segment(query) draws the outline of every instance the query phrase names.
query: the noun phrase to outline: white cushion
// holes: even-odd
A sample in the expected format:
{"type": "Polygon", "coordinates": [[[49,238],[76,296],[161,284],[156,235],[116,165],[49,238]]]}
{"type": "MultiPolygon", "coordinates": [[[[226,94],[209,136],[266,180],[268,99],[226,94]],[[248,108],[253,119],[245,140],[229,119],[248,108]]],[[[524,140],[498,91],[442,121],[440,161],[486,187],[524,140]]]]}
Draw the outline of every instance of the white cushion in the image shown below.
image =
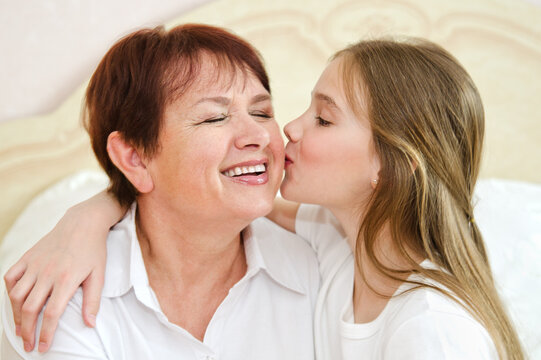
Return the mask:
{"type": "Polygon", "coordinates": [[[541,185],[514,181],[490,179],[479,181],[475,191],[478,205],[474,208],[475,219],[483,235],[489,256],[495,280],[501,296],[509,311],[524,346],[531,359],[541,359],[541,328],[538,323],[541,318],[541,307],[538,302],[541,297],[541,264],[539,260],[541,252],[541,185]]]}

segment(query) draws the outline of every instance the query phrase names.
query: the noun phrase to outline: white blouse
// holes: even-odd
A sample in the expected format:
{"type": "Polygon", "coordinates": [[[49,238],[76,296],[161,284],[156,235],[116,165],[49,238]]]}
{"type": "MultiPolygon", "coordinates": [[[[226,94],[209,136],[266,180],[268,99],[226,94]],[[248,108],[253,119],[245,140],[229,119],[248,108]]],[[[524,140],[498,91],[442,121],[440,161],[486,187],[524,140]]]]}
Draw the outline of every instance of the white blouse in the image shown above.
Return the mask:
{"type": "MultiPolygon", "coordinates": [[[[61,318],[50,350],[43,355],[37,353],[37,349],[30,353],[24,351],[21,338],[15,336],[15,330],[9,301],[4,301],[2,318],[5,330],[5,343],[3,354],[8,354],[14,351],[24,359],[123,359],[127,360],[150,359],[220,359],[227,360],[250,359],[273,360],[296,359],[314,359],[314,353],[312,320],[319,283],[319,275],[314,252],[304,241],[264,219],[255,220],[243,233],[248,268],[245,276],[232,288],[211,319],[202,342],[181,327],[169,322],[163,312],[149,283],[135,229],[133,206],[124,219],[111,230],[107,241],[108,252],[105,283],[95,329],[84,326],[81,314],[82,302],[82,290],[78,290],[61,318]]],[[[40,316],[37,329],[42,321],[40,316]]]]}

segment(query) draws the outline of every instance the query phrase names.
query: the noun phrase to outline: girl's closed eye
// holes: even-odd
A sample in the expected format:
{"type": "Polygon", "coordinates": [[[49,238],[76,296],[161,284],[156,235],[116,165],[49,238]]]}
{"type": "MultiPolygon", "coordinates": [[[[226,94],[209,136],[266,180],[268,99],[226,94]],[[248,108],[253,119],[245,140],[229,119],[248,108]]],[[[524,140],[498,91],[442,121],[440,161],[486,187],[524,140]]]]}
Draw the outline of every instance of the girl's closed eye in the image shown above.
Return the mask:
{"type": "Polygon", "coordinates": [[[333,124],[329,121],[324,119],[319,115],[318,114],[315,118],[318,126],[327,127],[331,125],[333,124]]]}

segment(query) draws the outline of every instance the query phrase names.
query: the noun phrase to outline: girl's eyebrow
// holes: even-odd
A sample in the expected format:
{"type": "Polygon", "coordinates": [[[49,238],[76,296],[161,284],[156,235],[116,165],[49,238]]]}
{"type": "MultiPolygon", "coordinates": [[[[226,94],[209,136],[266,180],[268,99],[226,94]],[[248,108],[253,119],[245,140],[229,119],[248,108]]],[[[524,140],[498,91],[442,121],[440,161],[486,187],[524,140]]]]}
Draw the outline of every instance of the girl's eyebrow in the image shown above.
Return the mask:
{"type": "Polygon", "coordinates": [[[326,103],[331,107],[337,110],[337,111],[341,111],[341,110],[332,97],[329,96],[325,94],[319,92],[315,92],[317,93],[314,93],[314,98],[318,100],[324,101],[326,103]]]}

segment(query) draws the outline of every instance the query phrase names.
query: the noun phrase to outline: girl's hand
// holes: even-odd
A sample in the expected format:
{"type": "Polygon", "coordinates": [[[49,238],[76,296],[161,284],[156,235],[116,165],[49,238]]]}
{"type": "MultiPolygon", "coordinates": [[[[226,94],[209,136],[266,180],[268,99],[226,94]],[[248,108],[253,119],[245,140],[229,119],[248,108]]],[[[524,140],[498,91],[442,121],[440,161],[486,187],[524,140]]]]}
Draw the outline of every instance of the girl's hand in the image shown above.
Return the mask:
{"type": "Polygon", "coordinates": [[[19,261],[8,270],[4,277],[13,312],[17,335],[22,337],[26,351],[32,351],[35,345],[35,331],[37,319],[46,302],[40,333],[38,351],[43,352],[49,348],[60,317],[79,285],[83,287],[83,320],[87,326],[94,327],[99,306],[106,262],[106,241],[110,227],[120,220],[126,211],[116,201],[110,194],[103,192],[69,209],[53,230],[27,251],[19,261]]]}

